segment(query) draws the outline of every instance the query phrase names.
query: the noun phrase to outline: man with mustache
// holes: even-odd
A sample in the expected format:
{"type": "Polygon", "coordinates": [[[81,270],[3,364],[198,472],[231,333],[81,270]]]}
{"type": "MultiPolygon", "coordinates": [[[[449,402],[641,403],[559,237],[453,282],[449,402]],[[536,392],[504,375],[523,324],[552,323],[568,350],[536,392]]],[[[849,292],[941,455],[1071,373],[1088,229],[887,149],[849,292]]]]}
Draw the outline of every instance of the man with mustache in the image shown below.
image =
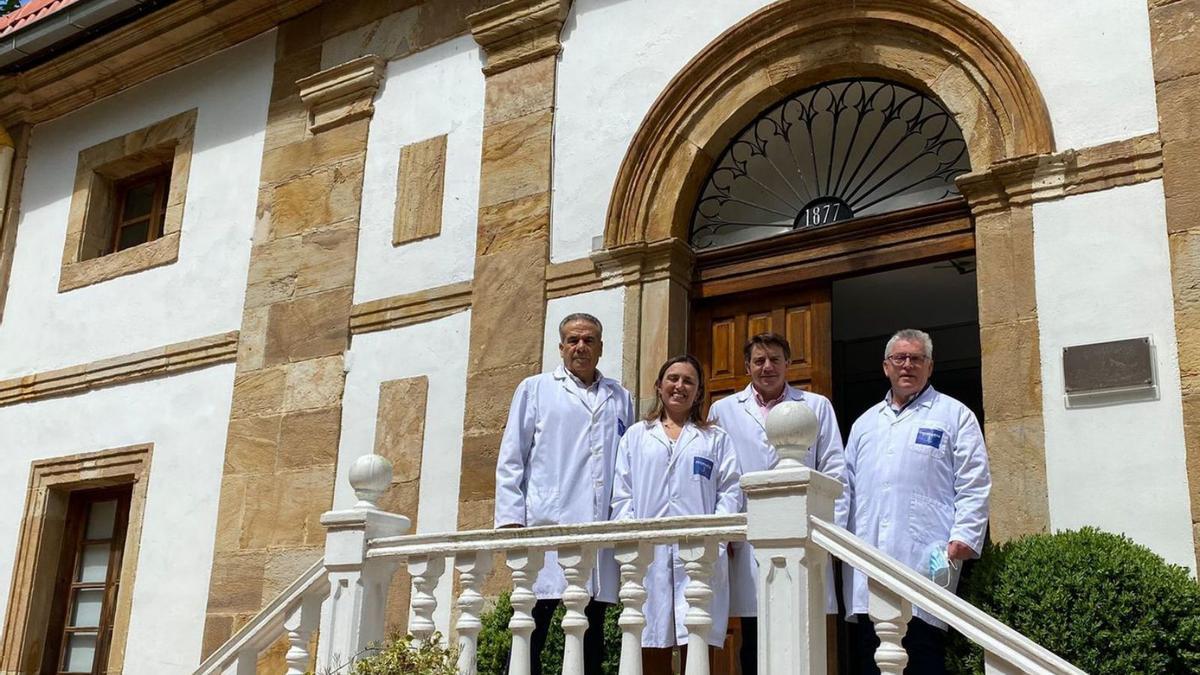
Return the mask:
{"type": "MultiPolygon", "coordinates": [[[[596,367],[603,351],[601,322],[591,314],[577,313],[565,317],[559,325],[561,365],[552,372],[526,378],[516,389],[500,448],[496,472],[495,526],[501,528],[609,521],[616,451],[620,438],[633,422],[632,396],[617,381],[603,376],[596,367]]],[[[617,601],[618,569],[610,549],[600,552],[588,586],[593,598],[585,610],[590,624],[584,639],[586,675],[599,675],[604,658],[603,621],[606,606],[617,601]]],[[[531,673],[541,675],[541,654],[552,619],[567,584],[555,553],[549,551],[533,588],[538,600],[533,610],[535,628],[531,638],[531,673]]]]}

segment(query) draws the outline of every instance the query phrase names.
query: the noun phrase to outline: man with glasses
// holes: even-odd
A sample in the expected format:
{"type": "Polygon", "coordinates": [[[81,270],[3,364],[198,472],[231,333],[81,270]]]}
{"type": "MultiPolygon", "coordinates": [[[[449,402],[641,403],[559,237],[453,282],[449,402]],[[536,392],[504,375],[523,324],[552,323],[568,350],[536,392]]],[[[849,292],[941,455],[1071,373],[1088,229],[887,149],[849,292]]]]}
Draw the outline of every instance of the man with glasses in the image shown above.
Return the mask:
{"type": "MultiPolygon", "coordinates": [[[[982,549],[988,517],[988,501],[991,483],[984,437],[974,414],[962,403],[937,391],[928,383],[933,367],[933,345],[928,333],[907,328],[894,334],[886,345],[883,368],[891,387],[884,400],[866,411],[853,425],[845,451],[847,483],[849,487],[848,528],[863,540],[953,591],[961,561],[977,557],[982,549]]],[[[906,675],[945,674],[945,624],[915,606],[903,643],[909,657],[906,675]]],[[[862,673],[880,673],[873,660],[879,641],[868,618],[867,577],[854,569],[848,593],[848,611],[859,623],[857,655],[862,673]]]]}

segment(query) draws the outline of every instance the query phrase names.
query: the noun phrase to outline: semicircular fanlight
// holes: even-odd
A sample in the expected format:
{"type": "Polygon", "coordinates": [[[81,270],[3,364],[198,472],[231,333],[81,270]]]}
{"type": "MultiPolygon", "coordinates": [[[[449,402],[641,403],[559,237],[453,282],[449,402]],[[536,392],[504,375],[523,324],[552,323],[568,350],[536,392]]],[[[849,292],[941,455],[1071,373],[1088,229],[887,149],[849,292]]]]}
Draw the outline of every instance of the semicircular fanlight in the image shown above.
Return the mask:
{"type": "Polygon", "coordinates": [[[691,241],[695,249],[717,247],[938,201],[958,193],[953,179],[971,169],[965,142],[953,115],[932,98],[893,82],[860,79],[822,84],[796,94],[761,114],[723,151],[702,191],[692,220],[691,241]]]}

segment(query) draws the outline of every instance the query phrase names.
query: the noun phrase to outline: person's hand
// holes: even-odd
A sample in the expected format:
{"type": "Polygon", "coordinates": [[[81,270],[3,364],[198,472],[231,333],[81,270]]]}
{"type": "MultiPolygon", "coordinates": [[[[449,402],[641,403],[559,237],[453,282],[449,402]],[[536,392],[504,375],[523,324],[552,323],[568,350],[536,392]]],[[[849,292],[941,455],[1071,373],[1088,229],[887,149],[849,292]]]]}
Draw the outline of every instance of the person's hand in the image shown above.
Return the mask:
{"type": "Polygon", "coordinates": [[[975,556],[975,553],[971,547],[959,541],[950,541],[947,548],[947,555],[950,560],[966,560],[975,556]]]}
{"type": "Polygon", "coordinates": [[[524,527],[523,525],[516,523],[508,523],[510,524],[505,524],[498,527],[497,529],[519,529],[524,527]]]}

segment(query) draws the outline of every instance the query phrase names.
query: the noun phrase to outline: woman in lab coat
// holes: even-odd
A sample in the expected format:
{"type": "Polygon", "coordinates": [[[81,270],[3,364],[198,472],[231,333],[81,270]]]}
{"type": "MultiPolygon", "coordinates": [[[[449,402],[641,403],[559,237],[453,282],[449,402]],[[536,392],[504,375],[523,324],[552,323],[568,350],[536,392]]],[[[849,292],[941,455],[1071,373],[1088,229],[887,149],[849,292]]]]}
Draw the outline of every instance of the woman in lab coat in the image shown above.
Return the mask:
{"type": "MultiPolygon", "coordinates": [[[[741,498],[737,460],[726,433],[701,416],[704,386],[700,363],[688,354],[669,359],[660,369],[655,385],[658,400],[648,417],[628,430],[618,446],[611,513],[614,520],[738,513],[741,498]]],[[[669,665],[669,648],[686,645],[688,631],[683,621],[688,608],[684,592],[688,579],[676,545],[657,545],[645,579],[647,594],[644,610],[647,624],[643,632],[644,660],[647,672],[654,672],[665,657],[669,665]]],[[[728,571],[725,547],[722,543],[710,580],[713,593],[709,610],[714,620],[708,642],[718,648],[724,643],[728,613],[728,571]]]]}

